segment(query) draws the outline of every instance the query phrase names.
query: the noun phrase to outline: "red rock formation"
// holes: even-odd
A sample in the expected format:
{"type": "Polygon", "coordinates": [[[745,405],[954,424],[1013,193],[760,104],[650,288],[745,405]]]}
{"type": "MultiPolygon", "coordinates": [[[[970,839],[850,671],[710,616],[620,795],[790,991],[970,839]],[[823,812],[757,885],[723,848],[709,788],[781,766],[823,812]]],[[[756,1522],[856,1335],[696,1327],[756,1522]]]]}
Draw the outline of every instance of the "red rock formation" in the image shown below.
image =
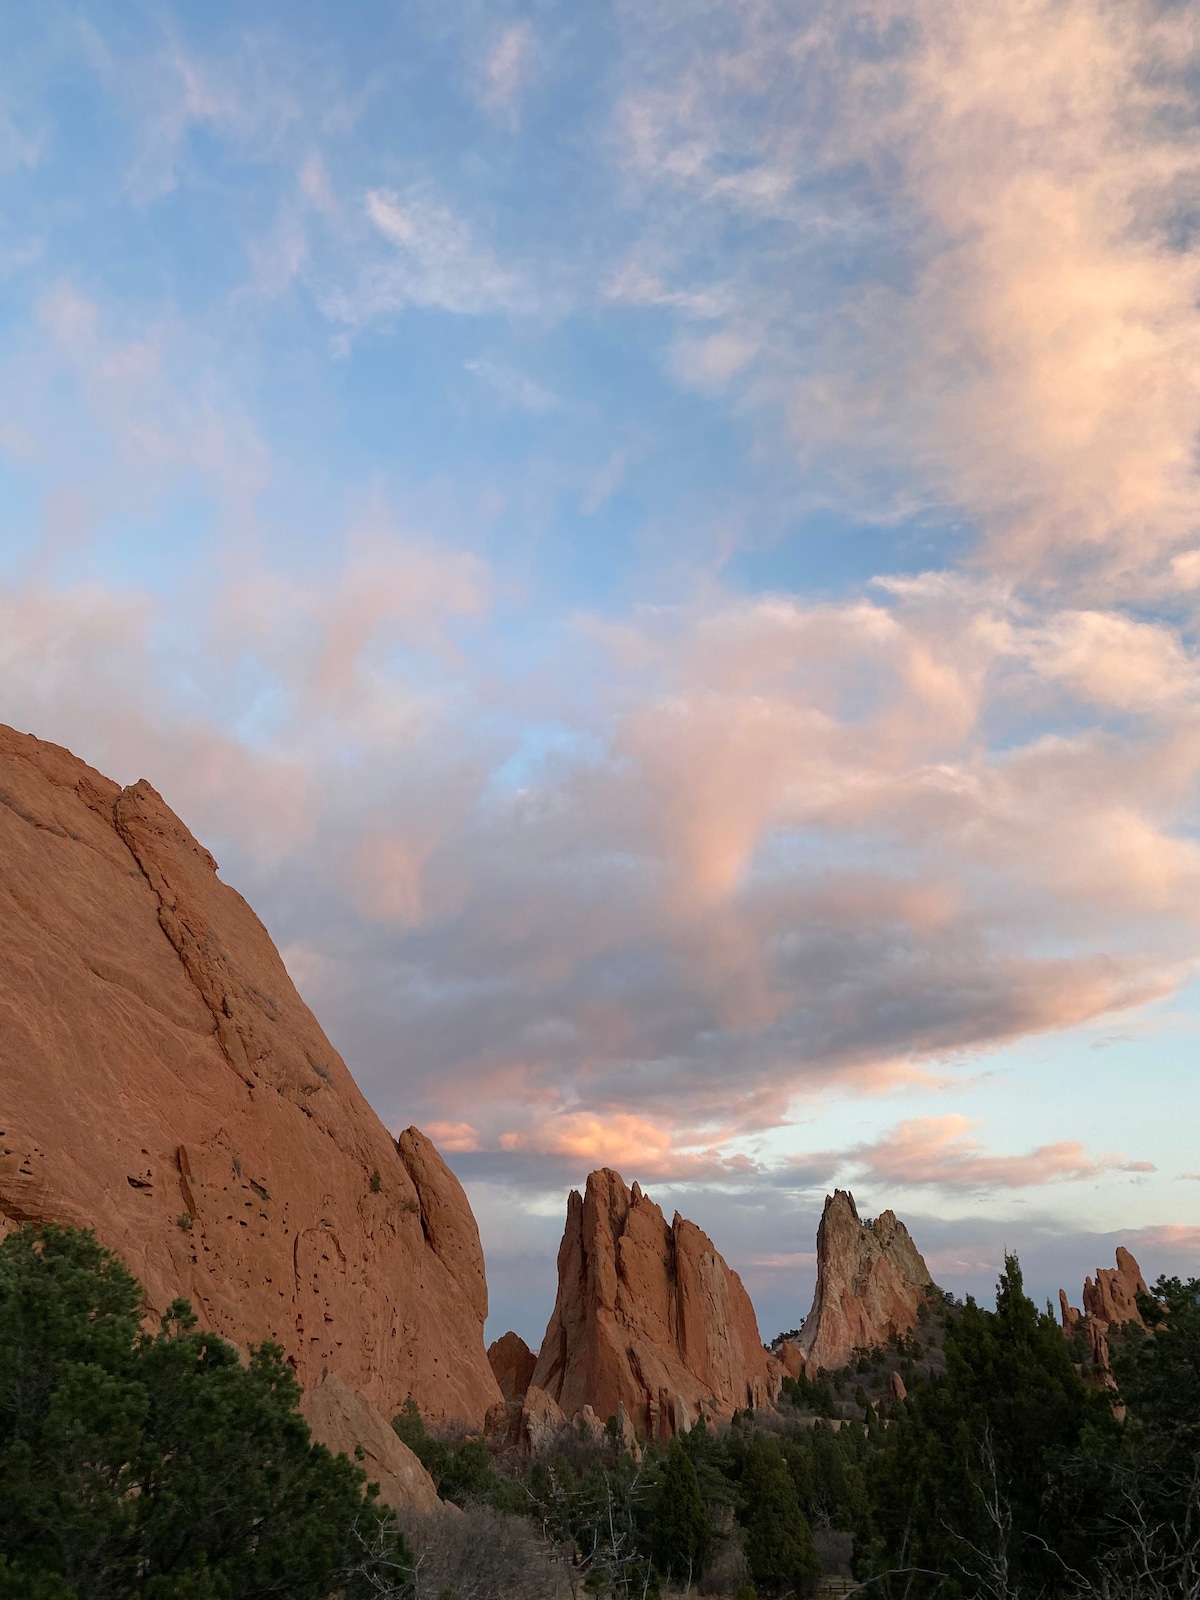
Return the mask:
{"type": "MultiPolygon", "coordinates": [[[[1148,1327],[1137,1306],[1137,1295],[1149,1292],[1137,1261],[1125,1247],[1117,1247],[1115,1268],[1097,1269],[1095,1278],[1085,1278],[1082,1312],[1070,1305],[1065,1290],[1058,1291],[1064,1337],[1071,1338],[1079,1328],[1087,1335],[1089,1360],[1095,1376],[1102,1387],[1116,1390],[1116,1382],[1111,1369],[1109,1334],[1112,1328],[1132,1323],[1144,1329],[1148,1327]]],[[[1124,1417],[1124,1408],[1116,1407],[1117,1417],[1124,1417]]]]}
{"type": "Polygon", "coordinates": [[[737,1274],[729,1269],[703,1231],[676,1215],[671,1225],[636,1183],[628,1190],[618,1174],[605,1168],[589,1175],[584,1198],[572,1191],[558,1260],[559,1292],[534,1371],[533,1384],[549,1393],[568,1416],[581,1415],[589,1405],[601,1421],[615,1415],[622,1405],[641,1437],[667,1437],[691,1426],[701,1413],[726,1417],[736,1408],[770,1404],[783,1371],[762,1347],[753,1308],[737,1274]]]}
{"type": "Polygon", "coordinates": [[[860,1221],[851,1193],[837,1190],[826,1201],[817,1236],[817,1282],[812,1306],[798,1339],[810,1371],[819,1367],[834,1372],[847,1364],[855,1350],[875,1348],[913,1329],[934,1281],[903,1223],[889,1209],[872,1221],[860,1221]]]}
{"type": "Polygon", "coordinates": [[[1095,1321],[1112,1326],[1131,1322],[1141,1326],[1145,1325],[1137,1304],[1137,1295],[1149,1293],[1137,1261],[1125,1247],[1116,1247],[1116,1269],[1097,1269],[1095,1280],[1086,1278],[1083,1293],[1083,1312],[1095,1321]]]}
{"type": "Polygon", "coordinates": [[[536,1356],[516,1333],[508,1331],[487,1349],[488,1361],[505,1401],[521,1399],[528,1390],[536,1363],[536,1356]]]}
{"type": "Polygon", "coordinates": [[[399,1439],[394,1430],[360,1393],[348,1389],[333,1373],[326,1373],[314,1386],[304,1392],[300,1408],[313,1434],[336,1453],[344,1453],[358,1460],[369,1480],[379,1484],[381,1502],[398,1510],[411,1506],[427,1512],[442,1506],[434,1482],[414,1452],[399,1439]]]}
{"type": "Polygon", "coordinates": [[[794,1379],[800,1378],[804,1373],[806,1365],[805,1353],[795,1341],[788,1339],[783,1339],[774,1350],[775,1357],[787,1375],[794,1379]]]}
{"type": "Polygon", "coordinates": [[[145,781],[124,790],[59,748],[0,727],[0,1232],[29,1219],[91,1226],[143,1282],[151,1314],[183,1293],[206,1325],[240,1345],[269,1338],[281,1343],[306,1387],[328,1372],[390,1419],[411,1392],[427,1415],[481,1420],[500,1394],[483,1349],[486,1285],[477,1230],[464,1194],[430,1142],[414,1128],[393,1142],[296,991],[264,927],[238,894],[219,880],[215,863],[145,781]]]}

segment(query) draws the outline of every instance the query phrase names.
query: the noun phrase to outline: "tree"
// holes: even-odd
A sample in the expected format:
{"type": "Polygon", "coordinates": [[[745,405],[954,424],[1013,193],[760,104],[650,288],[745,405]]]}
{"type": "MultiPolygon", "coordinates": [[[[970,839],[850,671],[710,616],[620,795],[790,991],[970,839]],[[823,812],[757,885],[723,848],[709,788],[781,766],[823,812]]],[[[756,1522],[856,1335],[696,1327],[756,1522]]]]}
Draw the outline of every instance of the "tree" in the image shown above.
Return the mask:
{"type": "Polygon", "coordinates": [[[1107,1547],[1094,1577],[1081,1576],[1080,1595],[1142,1600],[1200,1600],[1200,1279],[1161,1278],[1151,1296],[1139,1297],[1139,1308],[1151,1334],[1131,1325],[1113,1339],[1114,1369],[1127,1415],[1118,1453],[1107,1462],[1111,1473],[1105,1540],[1107,1547]]]}
{"type": "Polygon", "coordinates": [[[756,1437],[748,1449],[741,1482],[744,1551],[756,1585],[769,1593],[802,1595],[812,1593],[821,1571],[810,1528],[801,1510],[793,1478],[778,1444],[772,1438],[756,1437]]]}
{"type": "Polygon", "coordinates": [[[1102,1476],[1093,1464],[1115,1446],[1116,1427],[1105,1399],[1084,1389],[1058,1325],[1025,1297],[1018,1261],[1008,1256],[998,1287],[995,1312],[980,1309],[971,1299],[947,1324],[945,1378],[916,1384],[908,1401],[898,1406],[868,1475],[877,1545],[872,1561],[875,1571],[899,1570],[895,1593],[951,1600],[961,1597],[1066,1593],[1071,1571],[1081,1572],[1092,1558],[1102,1507],[1102,1476]]]}
{"type": "Polygon", "coordinates": [[[155,1337],[139,1332],[140,1285],[90,1233],[47,1227],[23,1229],[0,1243],[0,1592],[79,1600],[238,1600],[276,1595],[299,1600],[406,1593],[407,1551],[390,1515],[363,1493],[364,1473],[351,1462],[312,1442],[297,1408],[300,1389],[278,1346],[263,1344],[244,1367],[232,1345],[200,1331],[186,1301],[174,1302],[155,1337]]]}
{"type": "Polygon", "coordinates": [[[654,1500],[650,1532],[651,1552],[655,1567],[665,1577],[691,1583],[701,1577],[711,1548],[713,1528],[701,1491],[697,1473],[689,1454],[676,1438],[671,1444],[654,1500]]]}

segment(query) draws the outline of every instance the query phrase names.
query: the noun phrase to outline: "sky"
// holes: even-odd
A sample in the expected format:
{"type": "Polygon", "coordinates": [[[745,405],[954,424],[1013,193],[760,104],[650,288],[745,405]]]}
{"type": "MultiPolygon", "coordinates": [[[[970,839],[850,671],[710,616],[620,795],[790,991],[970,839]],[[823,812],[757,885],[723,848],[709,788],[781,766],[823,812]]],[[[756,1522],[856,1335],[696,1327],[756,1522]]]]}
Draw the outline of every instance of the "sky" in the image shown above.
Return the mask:
{"type": "Polygon", "coordinates": [[[385,1122],[429,1131],[469,1190],[487,1250],[494,1336],[512,1326],[536,1346],[550,1311],[566,1191],[606,1164],[702,1225],[751,1288],[764,1337],[800,1324],[812,1296],[815,1228],[826,1192],[851,1187],[864,1216],[895,1208],[946,1288],[987,1297],[1007,1248],[1042,1298],[1133,1247],[1147,1273],[1200,1271],[1200,808],[1200,308],[1200,6],[1171,0],[529,0],[42,2],[0,15],[0,720],[64,745],[121,782],[149,778],[262,915],[300,988],[385,1122]]]}

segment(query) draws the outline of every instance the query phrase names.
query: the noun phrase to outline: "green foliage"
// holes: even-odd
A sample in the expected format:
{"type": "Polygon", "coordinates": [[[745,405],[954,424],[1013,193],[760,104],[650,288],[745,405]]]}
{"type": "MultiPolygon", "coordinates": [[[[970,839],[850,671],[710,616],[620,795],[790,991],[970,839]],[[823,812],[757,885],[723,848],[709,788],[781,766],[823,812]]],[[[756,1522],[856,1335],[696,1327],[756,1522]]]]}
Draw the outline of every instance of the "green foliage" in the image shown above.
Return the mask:
{"type": "Polygon", "coordinates": [[[1161,1278],[1150,1296],[1138,1297],[1141,1315],[1154,1331],[1149,1337],[1134,1325],[1113,1340],[1113,1366],[1128,1416],[1117,1455],[1105,1459],[1108,1467],[1108,1511],[1102,1569],[1112,1591],[1130,1593],[1194,1594],[1200,1584],[1200,1279],[1161,1278]]]}
{"type": "Polygon", "coordinates": [[[471,1503],[491,1503],[501,1510],[527,1508],[527,1495],[511,1493],[511,1482],[498,1478],[494,1471],[490,1452],[482,1441],[475,1439],[465,1441],[456,1449],[428,1434],[415,1401],[410,1395],[392,1425],[399,1438],[417,1455],[433,1480],[441,1498],[461,1506],[471,1503]]]}
{"type": "Polygon", "coordinates": [[[798,1378],[785,1377],[782,1382],[782,1393],[797,1409],[834,1419],[839,1415],[831,1385],[823,1373],[814,1381],[802,1373],[798,1378]]]}
{"type": "Polygon", "coordinates": [[[650,1600],[658,1593],[650,1557],[651,1471],[625,1453],[618,1453],[610,1464],[597,1456],[578,1472],[563,1455],[549,1463],[537,1463],[526,1480],[534,1518],[539,1529],[561,1552],[590,1594],[621,1600],[650,1600]]]}
{"type": "Polygon", "coordinates": [[[381,1174],[378,1169],[372,1171],[369,1182],[370,1191],[373,1193],[379,1193],[382,1189],[382,1179],[381,1174]]]}
{"type": "Polygon", "coordinates": [[[1089,1542],[1099,1510],[1097,1475],[1081,1467],[1081,1446],[1110,1448],[1116,1428],[1104,1399],[1085,1390],[1057,1325],[1024,1295],[1019,1264],[1009,1257],[999,1284],[995,1312],[982,1310],[971,1301],[947,1324],[945,1379],[917,1384],[907,1403],[898,1407],[867,1475],[877,1544],[872,1563],[876,1571],[901,1570],[893,1592],[949,1600],[986,1593],[1057,1594],[1067,1590],[1067,1567],[1083,1570],[1089,1560],[1089,1542]]]}
{"type": "Polygon", "coordinates": [[[755,1584],[769,1593],[802,1595],[811,1593],[821,1573],[810,1527],[802,1512],[793,1478],[778,1443],[769,1437],[758,1437],[749,1446],[741,1479],[742,1519],[745,1527],[744,1550],[755,1584]]]}
{"type": "Polygon", "coordinates": [[[24,1229],[0,1242],[0,1594],[52,1600],[238,1600],[276,1595],[302,1600],[380,1592],[374,1579],[391,1583],[382,1593],[404,1594],[407,1553],[389,1515],[363,1497],[363,1472],[311,1440],[296,1407],[300,1389],[278,1346],[262,1345],[243,1368],[233,1347],[197,1330],[187,1302],[175,1301],[154,1338],[139,1333],[140,1286],[89,1233],[46,1227],[24,1229]]]}
{"type": "Polygon", "coordinates": [[[1138,1297],[1143,1319],[1155,1329],[1151,1339],[1132,1330],[1117,1350],[1114,1365],[1122,1397],[1133,1413],[1135,1432],[1192,1464],[1200,1452],[1200,1278],[1184,1282],[1177,1277],[1160,1279],[1151,1296],[1138,1297]]]}
{"type": "Polygon", "coordinates": [[[696,1469],[690,1455],[680,1440],[672,1441],[654,1499],[650,1531],[650,1546],[654,1565],[664,1577],[690,1582],[702,1577],[712,1544],[713,1526],[701,1492],[696,1469]]]}

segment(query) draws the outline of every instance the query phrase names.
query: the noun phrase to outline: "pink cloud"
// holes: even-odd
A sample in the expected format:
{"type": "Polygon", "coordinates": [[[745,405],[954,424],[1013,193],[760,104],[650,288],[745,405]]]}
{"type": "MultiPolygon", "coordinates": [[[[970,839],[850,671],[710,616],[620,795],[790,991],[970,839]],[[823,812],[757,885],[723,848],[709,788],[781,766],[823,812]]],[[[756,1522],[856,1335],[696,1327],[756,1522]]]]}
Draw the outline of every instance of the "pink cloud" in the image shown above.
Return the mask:
{"type": "Polygon", "coordinates": [[[899,1124],[878,1142],[856,1148],[852,1156],[873,1183],[905,1187],[929,1186],[968,1191],[1033,1187],[1059,1182],[1091,1180],[1113,1171],[1145,1173],[1158,1170],[1150,1161],[1130,1162],[1120,1155],[1091,1156],[1079,1141],[1062,1141],[1041,1146],[1024,1155],[989,1155],[969,1131],[976,1125],[959,1113],[936,1117],[914,1118],[899,1124]]]}

